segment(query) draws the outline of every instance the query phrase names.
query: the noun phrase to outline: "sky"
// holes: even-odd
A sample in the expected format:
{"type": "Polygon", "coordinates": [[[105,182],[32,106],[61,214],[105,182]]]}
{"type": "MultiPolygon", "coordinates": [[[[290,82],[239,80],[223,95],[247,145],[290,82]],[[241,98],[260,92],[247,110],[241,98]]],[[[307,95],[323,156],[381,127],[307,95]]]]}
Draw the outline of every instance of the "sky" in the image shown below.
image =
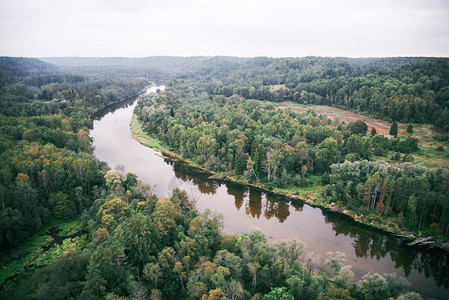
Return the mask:
{"type": "Polygon", "coordinates": [[[91,0],[0,0],[0,56],[50,57],[54,56],[107,57],[115,56],[138,57],[161,55],[172,56],[213,56],[220,55],[246,57],[262,56],[279,57],[328,56],[367,57],[414,56],[428,56],[449,57],[449,0],[312,0],[308,1],[298,0],[91,0]]]}

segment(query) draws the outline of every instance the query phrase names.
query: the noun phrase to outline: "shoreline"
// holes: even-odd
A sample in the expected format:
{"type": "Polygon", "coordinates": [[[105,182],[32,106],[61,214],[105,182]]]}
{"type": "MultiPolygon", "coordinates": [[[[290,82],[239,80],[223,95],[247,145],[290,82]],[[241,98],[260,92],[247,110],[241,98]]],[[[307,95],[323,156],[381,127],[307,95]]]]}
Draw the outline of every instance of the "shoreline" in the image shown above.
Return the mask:
{"type": "MultiPolygon", "coordinates": [[[[130,125],[130,127],[133,139],[145,146],[161,152],[162,155],[169,160],[181,163],[188,167],[193,169],[198,172],[208,175],[208,179],[240,184],[246,186],[255,188],[273,194],[283,196],[292,201],[300,201],[313,207],[317,207],[328,212],[336,213],[347,218],[352,222],[389,235],[400,238],[407,244],[420,241],[427,236],[416,236],[416,232],[411,232],[401,229],[397,224],[390,222],[387,224],[377,222],[373,216],[355,212],[335,205],[334,203],[324,203],[322,198],[317,198],[313,193],[307,192],[300,194],[290,191],[277,188],[270,189],[266,185],[259,183],[255,183],[228,175],[215,172],[208,170],[189,160],[181,158],[178,154],[172,151],[160,143],[158,139],[152,137],[142,130],[142,122],[138,120],[137,116],[133,114],[130,125]]],[[[427,246],[428,249],[435,248],[449,252],[449,243],[445,243],[437,240],[430,248],[429,245],[417,243],[417,246],[427,246]]]]}

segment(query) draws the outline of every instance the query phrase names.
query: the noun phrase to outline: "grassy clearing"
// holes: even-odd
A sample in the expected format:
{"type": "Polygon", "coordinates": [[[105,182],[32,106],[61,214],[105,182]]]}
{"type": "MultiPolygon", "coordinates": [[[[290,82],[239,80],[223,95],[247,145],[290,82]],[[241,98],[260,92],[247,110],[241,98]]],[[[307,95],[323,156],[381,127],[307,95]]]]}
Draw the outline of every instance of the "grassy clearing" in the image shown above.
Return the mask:
{"type": "Polygon", "coordinates": [[[297,198],[310,204],[324,206],[324,199],[322,193],[325,187],[321,182],[321,176],[317,175],[312,175],[307,178],[311,182],[308,186],[304,187],[293,185],[283,188],[278,188],[278,187],[274,189],[277,193],[282,194],[294,199],[297,198]]]}
{"type": "MultiPolygon", "coordinates": [[[[370,131],[372,127],[375,127],[378,133],[388,134],[391,124],[387,122],[373,117],[360,114],[351,111],[333,107],[329,106],[319,105],[308,105],[300,104],[293,102],[279,102],[278,106],[281,108],[291,108],[295,112],[303,113],[309,110],[313,110],[318,115],[325,115],[333,121],[339,120],[340,121],[344,121],[347,123],[354,122],[357,120],[363,120],[368,126],[370,131]]],[[[401,135],[406,133],[406,126],[399,126],[399,134],[401,135]]]]}
{"type": "MultiPolygon", "coordinates": [[[[420,151],[412,154],[415,164],[421,164],[429,168],[441,166],[445,168],[449,168],[449,143],[442,143],[436,139],[436,135],[441,134],[430,124],[414,124],[413,134],[407,134],[407,129],[408,123],[398,123],[399,135],[405,138],[411,136],[418,138],[419,142],[420,151]],[[434,149],[441,143],[444,147],[444,151],[439,151],[434,149]]],[[[337,120],[349,123],[360,119],[367,123],[368,127],[368,133],[375,126],[377,133],[388,134],[391,126],[391,123],[373,117],[360,114],[350,111],[329,106],[315,105],[305,105],[292,102],[282,102],[274,104],[283,109],[289,108],[296,112],[303,113],[313,109],[318,115],[323,114],[333,121],[337,120]]],[[[395,153],[391,152],[386,156],[372,158],[375,160],[383,160],[388,161],[393,164],[399,163],[391,160],[391,156],[395,153]]]]}
{"type": "Polygon", "coordinates": [[[169,150],[161,144],[158,140],[152,138],[146,134],[142,127],[142,124],[138,119],[136,115],[133,115],[133,117],[131,121],[131,130],[133,138],[141,144],[156,150],[160,151],[169,150]]]}
{"type": "Polygon", "coordinates": [[[53,244],[53,238],[46,233],[51,227],[56,227],[62,231],[58,235],[69,235],[78,232],[81,226],[81,219],[79,217],[71,220],[57,220],[47,225],[40,231],[30,238],[17,249],[8,254],[3,256],[0,261],[0,285],[3,288],[0,297],[5,294],[8,295],[9,292],[14,290],[17,284],[20,284],[23,278],[27,277],[34,273],[36,269],[52,264],[55,258],[62,255],[65,252],[72,249],[79,249],[84,237],[78,237],[64,240],[62,245],[53,244]],[[49,250],[45,250],[48,246],[49,250]]]}

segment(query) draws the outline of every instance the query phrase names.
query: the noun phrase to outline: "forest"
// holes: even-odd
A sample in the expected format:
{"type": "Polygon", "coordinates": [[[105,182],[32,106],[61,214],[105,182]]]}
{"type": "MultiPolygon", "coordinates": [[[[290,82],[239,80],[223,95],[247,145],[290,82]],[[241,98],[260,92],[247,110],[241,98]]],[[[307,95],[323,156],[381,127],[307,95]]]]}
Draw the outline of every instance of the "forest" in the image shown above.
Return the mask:
{"type": "Polygon", "coordinates": [[[34,59],[22,59],[2,58],[2,75],[0,100],[1,146],[1,199],[2,203],[1,220],[1,237],[0,244],[3,248],[17,245],[49,221],[53,215],[59,218],[72,217],[78,214],[91,204],[96,186],[102,184],[102,164],[93,157],[91,143],[89,136],[90,116],[93,112],[107,104],[138,94],[148,83],[144,80],[104,80],[88,79],[81,75],[58,73],[55,67],[34,59]]]}
{"type": "Polygon", "coordinates": [[[171,197],[159,199],[151,193],[151,187],[139,181],[136,175],[111,168],[94,157],[89,133],[93,113],[105,105],[140,95],[151,82],[167,83],[166,93],[145,96],[138,104],[135,112],[147,131],[180,155],[211,171],[264,184],[269,188],[320,185],[326,201],[381,215],[395,215],[409,229],[429,229],[442,236],[448,236],[448,193],[449,171],[444,168],[429,169],[410,162],[410,154],[419,151],[418,140],[411,135],[389,139],[369,132],[364,121],[349,124],[332,120],[313,111],[301,114],[288,109],[277,109],[272,102],[288,100],[304,103],[322,103],[362,111],[401,122],[434,122],[435,126],[447,129],[447,60],[419,58],[383,59],[306,58],[302,59],[240,58],[221,57],[121,59],[89,60],[58,66],[35,59],[0,57],[0,198],[1,298],[8,299],[384,299],[422,299],[417,293],[403,293],[408,283],[394,274],[369,273],[357,280],[343,253],[329,253],[323,261],[308,251],[301,241],[269,242],[264,233],[254,227],[248,234],[232,235],[223,234],[221,217],[210,211],[199,212],[183,190],[174,190],[171,197]],[[76,219],[78,236],[70,243],[64,240],[64,251],[58,252],[47,262],[34,261],[14,272],[5,267],[10,261],[20,261],[24,255],[23,245],[46,228],[76,219]],[[411,107],[407,118],[368,110],[344,101],[356,97],[370,103],[378,92],[381,106],[397,103],[411,107]],[[364,84],[347,88],[364,78],[372,83],[367,93],[360,97],[364,84]],[[392,166],[380,159],[392,155],[401,161],[392,166]],[[383,86],[388,80],[397,94],[385,91],[383,86]],[[320,85],[330,89],[323,92],[312,88],[320,85]],[[407,92],[400,94],[395,88],[403,85],[407,92]],[[428,86],[421,78],[430,74],[428,86]],[[419,111],[413,103],[426,104],[419,111]],[[274,91],[272,85],[286,85],[274,91]],[[416,93],[408,92],[413,84],[416,93]],[[421,190],[410,188],[419,185],[421,190]]]}
{"type": "Polygon", "coordinates": [[[408,123],[431,123],[447,130],[449,117],[448,98],[449,59],[418,58],[364,59],[323,58],[319,57],[308,57],[303,59],[289,58],[261,58],[225,63],[218,58],[212,58],[208,67],[201,69],[189,77],[196,77],[209,94],[229,96],[236,94],[245,98],[276,102],[285,101],[292,101],[300,103],[329,105],[365,113],[383,119],[408,123]]]}
{"type": "MultiPolygon", "coordinates": [[[[375,131],[368,132],[368,125],[361,120],[350,123],[330,119],[311,110],[304,113],[296,113],[289,108],[281,109],[274,107],[273,102],[284,101],[294,94],[283,89],[270,92],[269,85],[300,81],[301,95],[309,95],[300,78],[311,72],[322,75],[308,81],[345,79],[342,85],[346,88],[353,85],[349,81],[362,76],[413,78],[418,80],[412,85],[419,85],[419,80],[425,73],[432,76],[439,85],[432,85],[433,95],[441,95],[448,88],[449,70],[447,62],[435,60],[410,62],[391,69],[381,69],[378,75],[360,75],[364,66],[355,67],[344,61],[328,59],[313,58],[307,59],[279,59],[270,64],[268,59],[255,59],[252,63],[257,65],[264,62],[266,68],[257,68],[253,65],[242,64],[224,72],[220,66],[208,71],[210,78],[201,73],[172,80],[165,94],[148,96],[139,102],[135,111],[147,133],[162,141],[182,157],[226,177],[262,184],[269,189],[280,188],[298,191],[297,187],[323,186],[322,193],[325,203],[335,203],[340,207],[351,208],[355,213],[371,214],[382,224],[385,217],[394,221],[396,228],[406,228],[412,231],[425,230],[431,235],[437,235],[447,240],[449,232],[449,169],[442,167],[429,168],[413,164],[413,154],[420,152],[419,141],[412,133],[398,137],[397,123],[393,123],[390,133],[393,138],[377,135],[375,131]],[[258,79],[261,86],[247,88],[258,79]],[[211,78],[224,78],[220,82],[211,78]],[[277,98],[282,91],[284,96],[277,98]]],[[[431,118],[443,127],[449,124],[449,120],[444,116],[448,103],[448,98],[435,98],[422,101],[428,105],[427,113],[442,114],[431,118]],[[445,119],[439,123],[441,115],[445,119]]],[[[425,122],[425,118],[416,118],[418,111],[408,102],[396,101],[401,105],[406,105],[412,112],[405,122],[425,122]]],[[[379,95],[389,93],[381,81],[361,84],[360,89],[372,85],[379,95]]],[[[326,97],[322,97],[322,103],[327,103],[334,92],[329,90],[326,97]]],[[[391,105],[385,102],[382,106],[391,111],[391,105]]],[[[426,94],[431,91],[421,86],[421,91],[426,94]]],[[[416,93],[415,100],[420,102],[420,96],[416,93]]],[[[328,89],[332,87],[332,83],[325,83],[328,89]]],[[[414,125],[408,125],[412,132],[414,125]]]]}

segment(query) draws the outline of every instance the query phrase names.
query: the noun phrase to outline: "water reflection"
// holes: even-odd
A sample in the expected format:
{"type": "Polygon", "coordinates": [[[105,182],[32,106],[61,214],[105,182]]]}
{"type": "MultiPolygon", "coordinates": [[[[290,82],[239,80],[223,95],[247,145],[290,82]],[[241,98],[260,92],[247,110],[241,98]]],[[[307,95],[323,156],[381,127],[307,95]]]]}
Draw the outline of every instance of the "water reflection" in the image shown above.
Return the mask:
{"type": "Polygon", "coordinates": [[[208,174],[193,171],[191,168],[182,163],[170,161],[169,159],[165,159],[166,163],[173,166],[174,172],[175,177],[182,180],[184,182],[189,182],[194,185],[198,189],[201,194],[214,195],[216,194],[216,189],[218,188],[219,184],[212,180],[208,180],[208,174]]]}
{"type": "Polygon", "coordinates": [[[258,190],[254,189],[251,189],[250,192],[249,199],[246,206],[245,206],[247,214],[253,216],[251,217],[255,217],[260,218],[262,209],[262,192],[258,190]]]}
{"type": "Polygon", "coordinates": [[[126,108],[127,108],[133,105],[136,100],[136,97],[132,97],[128,99],[126,99],[126,100],[111,104],[100,109],[96,111],[93,115],[93,120],[99,120],[109,113],[111,113],[119,109],[126,108]]]}
{"type": "Polygon", "coordinates": [[[224,231],[235,234],[249,232],[251,227],[256,226],[263,230],[271,240],[276,240],[296,238],[305,242],[307,249],[325,258],[328,251],[338,251],[346,253],[347,263],[352,265],[357,278],[368,272],[388,273],[396,272],[401,276],[405,276],[412,284],[412,289],[432,298],[445,299],[449,285],[449,257],[446,252],[406,246],[398,239],[359,225],[345,217],[318,209],[298,201],[292,202],[289,199],[237,184],[212,180],[208,180],[208,174],[201,173],[180,163],[175,163],[163,158],[156,152],[139,144],[130,137],[129,124],[132,114],[133,100],[119,103],[97,112],[95,116],[94,128],[90,134],[94,140],[95,154],[98,158],[105,161],[112,167],[119,164],[125,166],[125,171],[136,173],[141,180],[152,185],[154,192],[161,198],[170,195],[174,187],[186,190],[190,198],[194,200],[201,211],[208,208],[224,215],[224,231]]]}
{"type": "MultiPolygon", "coordinates": [[[[234,197],[234,198],[235,205],[238,211],[241,207],[245,201],[245,199],[247,196],[247,190],[246,188],[242,188],[238,185],[232,183],[228,183],[227,185],[226,183],[227,190],[227,194],[234,197]]],[[[250,213],[246,207],[246,213],[250,215],[250,213]]],[[[256,217],[253,213],[252,215],[251,213],[252,217],[256,217]]],[[[260,212],[257,216],[258,219],[260,215],[260,212]]]]}
{"type": "MultiPolygon", "coordinates": [[[[395,271],[393,269],[403,270],[403,276],[407,277],[411,276],[413,270],[423,274],[427,278],[434,278],[438,287],[449,288],[449,279],[447,275],[449,270],[449,256],[445,252],[434,249],[427,250],[421,247],[410,247],[405,245],[402,239],[389,236],[355,223],[347,217],[323,210],[324,223],[330,225],[335,237],[342,236],[349,237],[355,258],[354,264],[361,260],[377,261],[390,260],[395,264],[390,269],[383,272],[395,271]]],[[[176,163],[167,160],[174,168],[176,177],[185,182],[191,182],[203,194],[215,195],[220,187],[224,186],[227,194],[233,201],[236,210],[243,211],[248,216],[254,219],[270,220],[274,217],[280,225],[291,216],[291,211],[295,213],[295,217],[305,217],[300,214],[304,209],[304,203],[300,201],[291,201],[285,197],[267,193],[255,188],[251,188],[234,183],[207,180],[208,174],[198,173],[181,163],[176,163]]],[[[345,253],[350,257],[352,253],[345,253]]],[[[326,241],[321,241],[322,245],[326,241]]]]}
{"type": "MultiPolygon", "coordinates": [[[[445,252],[437,250],[429,250],[419,247],[409,247],[399,238],[389,236],[356,223],[347,217],[327,211],[321,211],[324,224],[330,225],[331,238],[318,240],[317,245],[309,242],[307,244],[315,252],[322,254],[327,252],[326,243],[348,237],[349,247],[343,250],[347,254],[348,262],[354,267],[358,278],[366,272],[360,271],[369,267],[373,272],[386,273],[396,271],[399,275],[404,276],[413,283],[412,290],[417,290],[424,295],[439,298],[444,298],[444,290],[434,291],[439,288],[449,289],[449,276],[448,278],[449,256],[445,252]],[[430,286],[428,282],[423,281],[424,277],[430,281],[435,281],[435,288],[430,286]],[[316,251],[315,247],[324,247],[322,253],[316,251]]],[[[219,189],[224,189],[227,196],[233,203],[236,210],[244,212],[244,214],[252,219],[265,222],[275,219],[277,227],[286,222],[288,218],[292,217],[296,220],[308,217],[302,213],[306,204],[300,201],[291,201],[287,198],[262,191],[255,188],[251,188],[234,183],[207,180],[208,174],[197,173],[181,163],[166,162],[174,167],[176,177],[182,181],[192,183],[203,194],[216,195],[224,201],[230,201],[224,198],[219,189]]],[[[303,226],[298,226],[295,230],[308,229],[303,226]]],[[[214,209],[213,203],[208,203],[210,208],[214,209]]],[[[226,219],[227,211],[219,211],[224,214],[226,219]]]]}
{"type": "Polygon", "coordinates": [[[402,239],[389,236],[367,228],[363,226],[354,226],[352,221],[344,220],[348,218],[341,218],[330,212],[324,212],[325,222],[332,224],[332,228],[336,236],[342,235],[350,237],[353,241],[352,245],[356,255],[359,258],[380,260],[389,257],[394,263],[394,268],[403,270],[405,276],[409,277],[414,269],[423,275],[427,278],[433,278],[438,287],[449,288],[449,256],[446,252],[436,249],[427,249],[424,247],[409,247],[402,239]]]}
{"type": "Polygon", "coordinates": [[[289,208],[290,208],[289,204],[285,201],[279,199],[275,196],[271,196],[270,194],[266,194],[266,199],[264,207],[264,215],[268,220],[272,218],[273,216],[277,218],[280,223],[283,223],[287,218],[290,214],[289,208]]]}
{"type": "Polygon", "coordinates": [[[293,201],[289,204],[295,209],[296,212],[302,212],[304,207],[304,202],[300,201],[293,201]]]}
{"type": "MultiPolygon", "coordinates": [[[[193,170],[188,166],[181,162],[174,162],[165,158],[165,162],[173,167],[176,178],[181,180],[184,183],[189,182],[196,186],[201,194],[214,195],[217,193],[217,189],[222,185],[226,186],[227,195],[231,196],[234,200],[235,206],[239,211],[244,204],[246,214],[254,218],[259,219],[263,215],[265,219],[270,220],[273,216],[282,224],[290,214],[290,203],[283,197],[266,193],[254,188],[249,188],[236,183],[226,182],[226,183],[208,179],[208,174],[201,173],[193,170]]],[[[296,211],[301,211],[303,207],[303,203],[295,203],[294,207],[296,211]]],[[[169,185],[169,188],[177,186],[169,185]]],[[[183,185],[178,183],[178,187],[183,185]]]]}

